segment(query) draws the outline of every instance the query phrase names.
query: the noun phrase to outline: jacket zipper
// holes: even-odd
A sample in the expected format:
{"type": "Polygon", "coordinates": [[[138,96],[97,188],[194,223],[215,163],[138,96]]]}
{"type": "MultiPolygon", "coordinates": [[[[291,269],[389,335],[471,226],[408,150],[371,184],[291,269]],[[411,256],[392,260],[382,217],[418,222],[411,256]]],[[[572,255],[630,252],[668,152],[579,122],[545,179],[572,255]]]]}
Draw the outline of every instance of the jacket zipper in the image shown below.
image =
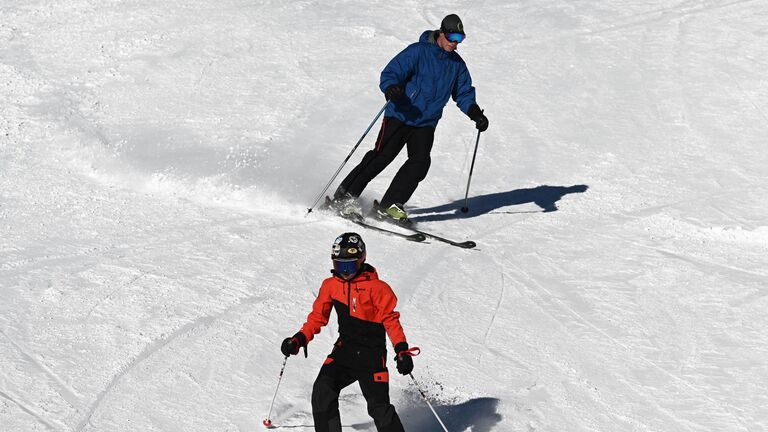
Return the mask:
{"type": "Polygon", "coordinates": [[[356,305],[356,297],[354,300],[354,304],[351,295],[351,289],[352,291],[351,285],[351,281],[347,281],[347,285],[348,285],[347,289],[348,295],[348,306],[350,309],[350,314],[351,316],[351,312],[355,311],[356,305]]]}

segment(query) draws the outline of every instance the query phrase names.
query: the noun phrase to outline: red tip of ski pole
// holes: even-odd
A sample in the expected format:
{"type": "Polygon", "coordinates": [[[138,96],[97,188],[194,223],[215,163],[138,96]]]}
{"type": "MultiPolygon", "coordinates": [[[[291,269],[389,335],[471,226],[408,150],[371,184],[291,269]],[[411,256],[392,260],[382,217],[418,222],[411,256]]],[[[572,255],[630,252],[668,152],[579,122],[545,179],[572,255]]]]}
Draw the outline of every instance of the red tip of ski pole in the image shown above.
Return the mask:
{"type": "Polygon", "coordinates": [[[268,428],[270,428],[272,425],[272,423],[270,419],[267,419],[263,420],[263,425],[268,428]]]}

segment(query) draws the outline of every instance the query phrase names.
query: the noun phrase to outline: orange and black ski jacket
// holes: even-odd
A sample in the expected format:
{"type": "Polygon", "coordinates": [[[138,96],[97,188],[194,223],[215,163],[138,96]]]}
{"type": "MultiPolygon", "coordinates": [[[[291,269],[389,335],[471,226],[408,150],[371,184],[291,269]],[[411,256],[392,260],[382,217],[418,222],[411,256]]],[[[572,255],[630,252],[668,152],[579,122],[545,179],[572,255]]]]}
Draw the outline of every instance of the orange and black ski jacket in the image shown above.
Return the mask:
{"type": "Polygon", "coordinates": [[[348,281],[335,276],[325,279],[322,284],[317,298],[313,304],[312,310],[308,315],[307,320],[300,330],[306,338],[307,344],[328,323],[331,309],[335,309],[338,317],[340,341],[377,348],[386,348],[385,332],[393,345],[407,341],[399,320],[400,313],[395,310],[397,299],[390,286],[385,282],[379,279],[376,270],[366,263],[363,272],[348,281]]]}

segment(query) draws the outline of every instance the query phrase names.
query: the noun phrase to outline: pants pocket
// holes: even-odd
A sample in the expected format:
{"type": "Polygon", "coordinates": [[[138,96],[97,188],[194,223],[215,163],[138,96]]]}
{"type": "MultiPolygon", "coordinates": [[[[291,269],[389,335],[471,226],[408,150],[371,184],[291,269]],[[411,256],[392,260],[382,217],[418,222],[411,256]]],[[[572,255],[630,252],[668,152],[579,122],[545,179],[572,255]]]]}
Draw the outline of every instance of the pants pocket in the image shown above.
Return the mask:
{"type": "Polygon", "coordinates": [[[375,382],[381,382],[388,383],[389,381],[389,376],[388,371],[384,371],[382,372],[378,372],[373,374],[374,383],[375,382]]]}

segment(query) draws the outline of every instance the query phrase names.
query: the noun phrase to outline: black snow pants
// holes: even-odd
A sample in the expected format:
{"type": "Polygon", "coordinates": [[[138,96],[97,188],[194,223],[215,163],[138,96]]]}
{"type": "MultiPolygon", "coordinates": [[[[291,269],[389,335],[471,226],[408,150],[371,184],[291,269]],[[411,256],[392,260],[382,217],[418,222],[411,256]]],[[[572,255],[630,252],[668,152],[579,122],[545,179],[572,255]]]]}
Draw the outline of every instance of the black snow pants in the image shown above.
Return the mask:
{"type": "Polygon", "coordinates": [[[326,359],[314,383],[312,394],[312,408],[316,432],[342,432],[338,398],[342,389],[357,381],[366,400],[368,413],[373,419],[378,432],[404,432],[401,422],[389,398],[388,371],[386,367],[386,350],[347,344],[337,341],[332,352],[326,359]]]}
{"type": "Polygon", "coordinates": [[[384,117],[374,149],[367,152],[360,163],[351,171],[341,183],[334,196],[339,196],[346,192],[355,197],[359,196],[371,180],[381,173],[396,157],[407,143],[408,158],[394,177],[389,187],[381,199],[381,207],[386,208],[395,203],[403,204],[409,200],[419,184],[426,176],[431,163],[430,154],[434,139],[435,127],[416,127],[407,125],[395,117],[384,117]]]}

